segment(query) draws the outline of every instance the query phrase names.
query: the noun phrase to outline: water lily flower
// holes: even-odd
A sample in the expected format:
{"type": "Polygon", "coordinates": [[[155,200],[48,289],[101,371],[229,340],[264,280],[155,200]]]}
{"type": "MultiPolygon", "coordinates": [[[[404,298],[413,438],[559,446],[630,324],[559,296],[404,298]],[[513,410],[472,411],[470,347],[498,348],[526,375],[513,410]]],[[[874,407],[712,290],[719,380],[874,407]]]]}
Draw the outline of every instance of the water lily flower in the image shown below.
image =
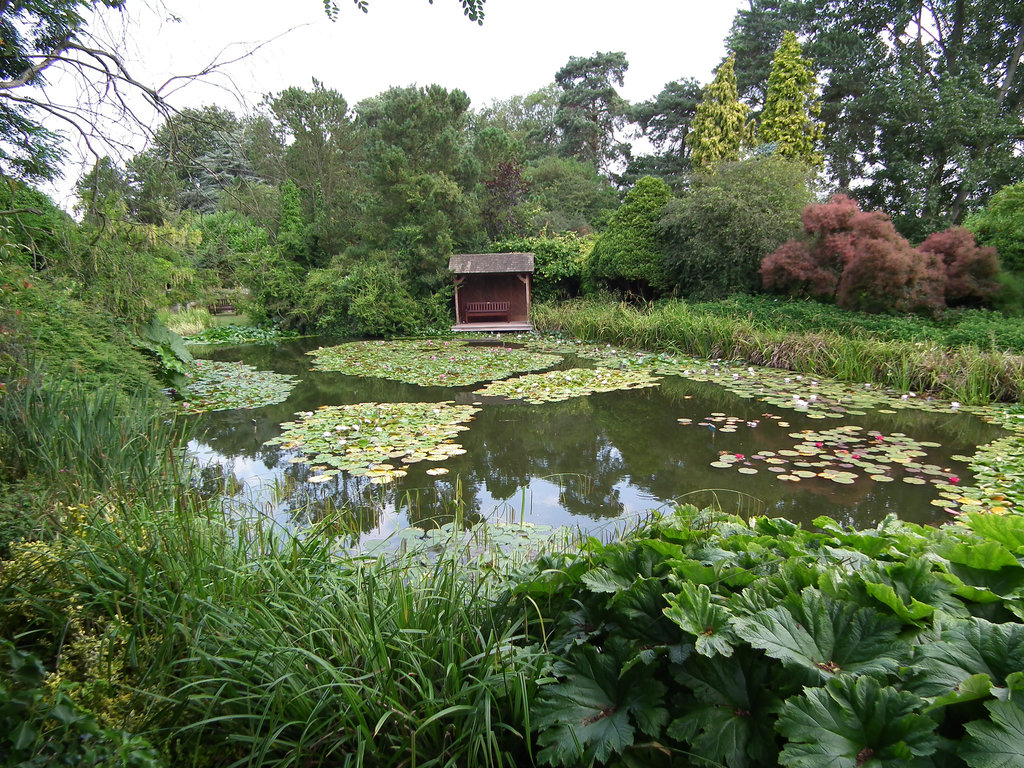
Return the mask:
{"type": "Polygon", "coordinates": [[[954,484],[959,483],[960,478],[957,476],[949,476],[949,481],[954,484]]]}
{"type": "Polygon", "coordinates": [[[957,409],[960,407],[960,403],[956,401],[953,401],[950,405],[951,409],[957,409]]]}
{"type": "Polygon", "coordinates": [[[744,458],[744,454],[737,453],[733,455],[735,456],[735,458],[739,460],[743,460],[744,458]]]}
{"type": "Polygon", "coordinates": [[[908,400],[909,396],[909,394],[904,394],[901,396],[901,400],[905,401],[908,400]]]}

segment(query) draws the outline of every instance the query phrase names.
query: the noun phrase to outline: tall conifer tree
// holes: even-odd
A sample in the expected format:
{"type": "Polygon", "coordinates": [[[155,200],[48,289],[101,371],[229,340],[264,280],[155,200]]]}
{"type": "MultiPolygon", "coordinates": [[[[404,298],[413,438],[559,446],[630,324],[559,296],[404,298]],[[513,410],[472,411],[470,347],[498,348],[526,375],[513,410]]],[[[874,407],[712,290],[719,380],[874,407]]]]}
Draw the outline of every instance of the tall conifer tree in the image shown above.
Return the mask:
{"type": "Polygon", "coordinates": [[[719,162],[740,159],[740,148],[746,143],[749,133],[747,117],[749,108],[739,101],[734,68],[734,55],[730,54],[726,61],[718,68],[714,80],[704,91],[702,100],[697,107],[691,130],[685,139],[691,151],[691,163],[696,170],[706,169],[719,162]]]}
{"type": "Polygon", "coordinates": [[[769,75],[764,109],[761,116],[758,136],[762,144],[773,144],[777,153],[785,157],[797,160],[813,168],[821,167],[824,157],[817,151],[822,137],[822,125],[816,118],[820,112],[820,103],[816,98],[817,82],[810,60],[801,57],[801,47],[795,33],[787,30],[776,50],[769,75]]]}

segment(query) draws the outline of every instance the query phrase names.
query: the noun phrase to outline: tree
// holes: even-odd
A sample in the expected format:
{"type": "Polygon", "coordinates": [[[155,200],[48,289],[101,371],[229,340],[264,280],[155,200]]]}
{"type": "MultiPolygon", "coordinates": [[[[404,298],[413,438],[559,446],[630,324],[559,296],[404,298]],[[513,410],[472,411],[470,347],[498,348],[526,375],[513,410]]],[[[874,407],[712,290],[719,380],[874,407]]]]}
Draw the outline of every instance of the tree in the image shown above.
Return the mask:
{"type": "Polygon", "coordinates": [[[1024,105],[1024,69],[1020,65],[1024,44],[1024,17],[1000,0],[930,0],[863,2],[855,0],[766,0],[752,3],[752,11],[739,13],[729,41],[749,54],[738,60],[741,81],[749,83],[766,78],[764,48],[777,42],[769,33],[782,29],[795,30],[805,41],[804,50],[819,66],[826,169],[838,188],[870,207],[888,210],[901,232],[912,239],[961,221],[997,189],[1024,176],[1024,134],[1020,129],[1024,105]]]}
{"type": "Polygon", "coordinates": [[[517,95],[505,100],[494,100],[473,115],[474,129],[479,132],[491,127],[501,129],[519,147],[525,162],[536,162],[557,152],[559,140],[559,130],[555,123],[559,94],[558,86],[552,84],[524,96],[517,95]]]}
{"type": "Polygon", "coordinates": [[[84,13],[95,8],[119,9],[125,0],[53,0],[49,2],[6,2],[0,5],[0,78],[0,170],[5,176],[34,180],[53,179],[58,175],[60,163],[65,156],[60,135],[42,125],[43,116],[48,116],[86,137],[92,134],[94,128],[87,113],[75,108],[51,103],[38,87],[44,85],[52,69],[104,80],[114,88],[126,82],[135,84],[114,54],[89,45],[84,13]]]}
{"type": "Polygon", "coordinates": [[[739,160],[741,147],[746,143],[749,135],[748,118],[749,109],[739,101],[734,70],[734,55],[730,55],[716,71],[714,80],[703,92],[702,98],[696,109],[691,129],[686,138],[691,154],[691,161],[695,169],[706,169],[721,161],[739,160]]]}
{"type": "Polygon", "coordinates": [[[785,157],[793,158],[813,168],[819,167],[824,159],[817,150],[822,134],[821,124],[815,119],[820,112],[820,105],[816,99],[817,82],[809,60],[802,58],[800,45],[794,32],[786,31],[775,54],[768,80],[764,109],[761,113],[758,136],[761,142],[773,146],[775,152],[785,157]]]}
{"type": "Polygon", "coordinates": [[[654,99],[634,105],[631,111],[631,119],[638,127],[639,133],[650,141],[657,153],[653,155],[634,158],[627,171],[626,177],[653,175],[661,177],[672,186],[682,186],[683,177],[690,171],[689,151],[686,140],[692,126],[701,94],[701,88],[696,80],[688,78],[668,83],[654,99]]]}
{"type": "Polygon", "coordinates": [[[964,225],[974,233],[980,243],[995,247],[1004,268],[1018,274],[1024,274],[1024,182],[1005,187],[992,196],[984,208],[970,216],[964,225]]]}
{"type": "Polygon", "coordinates": [[[433,292],[447,279],[447,259],[456,247],[480,247],[483,236],[477,201],[472,193],[478,179],[479,167],[465,141],[470,99],[464,92],[433,85],[423,88],[393,88],[356,106],[358,126],[367,131],[367,156],[375,194],[365,217],[368,224],[363,234],[372,246],[399,252],[406,277],[419,291],[433,292]]]}
{"type": "Polygon", "coordinates": [[[608,179],[600,174],[589,164],[570,158],[549,157],[524,170],[524,179],[531,186],[527,202],[530,230],[551,234],[569,232],[585,235],[600,229],[618,206],[619,198],[608,179]]]}
{"type": "Polygon", "coordinates": [[[572,157],[591,164],[600,171],[607,172],[615,163],[628,155],[628,146],[617,141],[615,132],[624,125],[628,111],[628,104],[618,94],[614,86],[622,87],[628,64],[624,52],[595,53],[592,57],[573,57],[555,74],[555,82],[561,88],[554,122],[561,132],[559,154],[564,157],[572,157]]]}
{"type": "Polygon", "coordinates": [[[664,292],[668,286],[664,265],[664,257],[656,225],[672,195],[667,183],[654,177],[644,177],[628,192],[623,203],[613,215],[606,230],[596,241],[585,269],[584,282],[647,298],[651,298],[664,292]]]}
{"type": "Polygon", "coordinates": [[[659,223],[667,270],[675,290],[689,298],[718,299],[735,292],[754,293],[762,287],[759,271],[763,259],[782,244],[800,233],[802,210],[813,201],[806,166],[792,159],[772,155],[716,165],[714,172],[695,173],[687,193],[668,204],[659,223]]]}
{"type": "Polygon", "coordinates": [[[279,145],[283,147],[284,171],[301,193],[304,214],[310,222],[310,256],[314,263],[324,263],[360,237],[358,231],[369,193],[364,163],[366,138],[358,127],[343,95],[314,79],[312,91],[292,87],[265,101],[265,108],[269,109],[279,145]]]}
{"type": "Polygon", "coordinates": [[[999,263],[995,247],[978,247],[973,233],[962,227],[954,227],[928,236],[917,249],[921,252],[934,254],[941,259],[945,275],[945,301],[948,306],[975,306],[989,304],[1000,291],[1000,285],[995,279],[999,271],[999,263]]]}

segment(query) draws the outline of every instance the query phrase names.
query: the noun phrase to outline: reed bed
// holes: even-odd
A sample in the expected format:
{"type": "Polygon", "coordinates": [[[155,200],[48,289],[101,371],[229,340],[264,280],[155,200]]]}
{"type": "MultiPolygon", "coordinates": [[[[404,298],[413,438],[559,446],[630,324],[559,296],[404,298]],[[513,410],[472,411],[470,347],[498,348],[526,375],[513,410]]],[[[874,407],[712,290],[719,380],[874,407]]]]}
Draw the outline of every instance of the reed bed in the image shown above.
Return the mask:
{"type": "Polygon", "coordinates": [[[774,330],[746,316],[724,317],[705,313],[680,301],[638,308],[624,303],[583,301],[535,305],[532,318],[536,330],[564,333],[583,340],[760,365],[855,382],[865,382],[903,391],[927,392],[945,399],[978,405],[996,401],[1017,402],[1024,393],[1024,355],[982,349],[972,346],[946,348],[933,341],[882,341],[869,338],[844,336],[824,329],[814,332],[789,332],[774,330]]]}
{"type": "Polygon", "coordinates": [[[6,476],[29,476],[60,486],[40,500],[38,513],[48,519],[27,541],[6,542],[5,560],[0,563],[0,636],[42,659],[51,673],[47,689],[67,696],[105,728],[136,734],[159,749],[168,765],[209,766],[506,766],[531,763],[528,704],[538,672],[536,654],[521,647],[521,616],[508,608],[505,569],[454,535],[431,554],[394,552],[369,558],[345,553],[338,544],[349,511],[341,510],[297,536],[257,515],[246,519],[226,515],[218,498],[202,499],[175,448],[182,435],[153,402],[118,399],[106,391],[87,392],[65,382],[27,381],[0,398],[0,435],[6,476]]]}

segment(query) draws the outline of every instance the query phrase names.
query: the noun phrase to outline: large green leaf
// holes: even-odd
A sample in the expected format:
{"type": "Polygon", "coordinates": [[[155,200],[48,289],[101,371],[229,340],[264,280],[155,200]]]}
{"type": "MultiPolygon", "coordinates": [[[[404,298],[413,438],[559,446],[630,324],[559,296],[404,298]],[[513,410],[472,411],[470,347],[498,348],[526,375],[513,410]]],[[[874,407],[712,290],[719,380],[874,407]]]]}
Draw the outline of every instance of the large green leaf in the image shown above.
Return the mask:
{"type": "Polygon", "coordinates": [[[799,768],[859,768],[866,765],[875,768],[905,768],[914,757],[928,756],[936,750],[939,740],[935,733],[936,721],[920,713],[926,702],[910,693],[882,685],[872,677],[846,678],[831,679],[824,688],[805,688],[803,696],[793,696],[785,702],[776,728],[788,740],[779,757],[779,764],[799,768]]]}
{"type": "Polygon", "coordinates": [[[588,645],[575,648],[571,660],[557,665],[556,672],[562,680],[542,687],[535,709],[535,725],[541,750],[537,757],[542,763],[565,766],[607,761],[633,744],[635,727],[650,736],[656,736],[669,718],[662,701],[666,690],[664,685],[653,678],[651,670],[643,665],[635,665],[620,675],[623,660],[613,647],[604,653],[588,645]]]}
{"type": "Polygon", "coordinates": [[[894,673],[909,654],[909,647],[897,637],[902,626],[899,621],[869,608],[862,608],[826,597],[814,588],[806,588],[798,595],[791,595],[779,606],[733,621],[734,632],[753,646],[764,650],[769,656],[808,671],[815,679],[826,680],[842,673],[857,675],[874,673],[884,675],[894,673]]]}
{"type": "Polygon", "coordinates": [[[968,735],[964,738],[959,753],[971,768],[1024,768],[1024,700],[1019,693],[1008,700],[987,702],[985,706],[990,711],[990,720],[975,721],[965,724],[968,735]]]}
{"type": "Polygon", "coordinates": [[[933,573],[931,562],[923,558],[912,557],[903,562],[893,563],[876,563],[860,569],[858,573],[869,595],[889,608],[894,614],[907,623],[919,625],[933,614],[936,609],[941,609],[949,613],[967,615],[963,604],[953,596],[954,585],[946,574],[933,573]]]}
{"type": "Polygon", "coordinates": [[[693,657],[686,663],[676,668],[674,673],[677,680],[692,691],[692,695],[685,697],[687,713],[672,722],[667,730],[670,737],[687,743],[691,751],[714,763],[723,762],[731,768],[741,768],[773,762],[777,747],[772,725],[780,703],[777,693],[780,689],[780,681],[772,679],[773,669],[759,653],[742,645],[727,663],[718,658],[693,657]]]}
{"type": "Polygon", "coordinates": [[[728,611],[721,605],[713,603],[710,589],[704,584],[697,585],[683,584],[677,594],[668,598],[669,606],[663,611],[666,616],[695,638],[695,648],[699,654],[710,657],[718,655],[729,657],[733,652],[733,644],[736,639],[731,629],[728,611]]]}
{"type": "Polygon", "coordinates": [[[966,524],[979,535],[1002,544],[1014,552],[1024,551],[1024,517],[1017,515],[996,515],[975,513],[966,516],[966,524]]]}
{"type": "Polygon", "coordinates": [[[980,674],[988,675],[995,686],[1005,686],[1008,675],[1024,669],[1024,624],[994,624],[979,618],[953,620],[943,629],[939,640],[918,645],[914,667],[915,676],[910,686],[918,695],[926,697],[942,696],[957,689],[970,677],[980,674]]]}

